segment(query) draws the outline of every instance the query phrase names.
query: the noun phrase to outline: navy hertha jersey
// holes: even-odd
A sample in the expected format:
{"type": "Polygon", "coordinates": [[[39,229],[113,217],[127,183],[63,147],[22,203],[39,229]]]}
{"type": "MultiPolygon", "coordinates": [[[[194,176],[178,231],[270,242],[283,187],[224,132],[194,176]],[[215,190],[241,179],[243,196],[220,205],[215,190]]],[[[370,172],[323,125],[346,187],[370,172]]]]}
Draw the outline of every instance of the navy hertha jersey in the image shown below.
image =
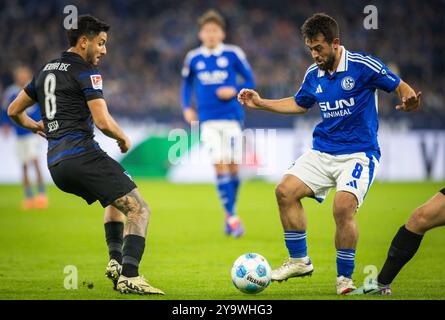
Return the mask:
{"type": "Polygon", "coordinates": [[[191,101],[193,90],[195,94],[197,105],[198,117],[200,121],[213,120],[235,120],[242,121],[244,118],[244,112],[242,107],[238,101],[236,96],[229,100],[222,100],[217,97],[216,92],[220,87],[227,86],[235,87],[239,91],[243,88],[254,88],[254,77],[249,64],[246,59],[244,52],[237,46],[225,44],[221,44],[212,51],[203,46],[189,52],[186,56],[182,72],[183,80],[181,94],[181,101],[183,109],[191,107],[191,101]],[[240,76],[244,81],[239,81],[240,76]]]}
{"type": "Polygon", "coordinates": [[[380,158],[380,150],[377,137],[378,127],[378,101],[377,90],[379,89],[389,92],[395,91],[400,82],[400,78],[392,72],[379,60],[374,57],[361,53],[348,51],[342,46],[342,53],[340,62],[335,72],[331,74],[320,69],[314,64],[308,68],[301,87],[294,97],[297,104],[302,107],[309,108],[318,103],[322,120],[315,128],[313,134],[313,149],[333,155],[348,154],[363,152],[373,155],[378,159],[380,158]]]}
{"type": "Polygon", "coordinates": [[[33,100],[39,103],[48,143],[47,161],[49,168],[66,159],[78,157],[99,150],[98,144],[94,139],[94,125],[91,113],[87,104],[88,100],[103,99],[102,84],[102,78],[96,66],[85,61],[78,54],[71,52],[63,52],[60,58],[51,61],[43,66],[34,77],[32,81],[24,90],[33,100]]]}

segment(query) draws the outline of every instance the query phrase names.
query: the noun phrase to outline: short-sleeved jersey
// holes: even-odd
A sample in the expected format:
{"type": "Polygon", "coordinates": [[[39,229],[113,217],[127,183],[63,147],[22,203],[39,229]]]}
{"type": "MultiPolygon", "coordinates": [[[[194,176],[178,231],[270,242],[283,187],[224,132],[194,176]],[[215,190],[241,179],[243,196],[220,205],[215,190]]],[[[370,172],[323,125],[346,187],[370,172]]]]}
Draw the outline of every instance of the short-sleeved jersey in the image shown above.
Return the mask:
{"type": "Polygon", "coordinates": [[[63,52],[60,58],[51,61],[44,65],[25,89],[25,91],[31,98],[39,103],[48,141],[48,166],[52,166],[65,159],[77,157],[100,149],[98,145],[94,140],[94,125],[87,101],[103,97],[101,75],[96,67],[82,59],[78,54],[71,52],[63,52]]]}
{"type": "MultiPolygon", "coordinates": [[[[7,115],[7,109],[10,103],[15,100],[22,88],[14,83],[13,85],[7,87],[4,93],[3,105],[1,119],[0,123],[5,123],[13,127],[16,133],[16,135],[20,137],[32,134],[32,131],[24,128],[14,123],[7,115]]],[[[27,115],[36,121],[41,121],[40,110],[38,103],[33,105],[26,110],[27,115]]]]}
{"type": "Polygon", "coordinates": [[[212,50],[202,46],[189,52],[186,56],[182,72],[183,82],[182,80],[181,101],[183,109],[191,107],[191,101],[193,90],[194,89],[198,110],[198,116],[200,121],[213,120],[235,120],[242,121],[244,118],[244,112],[242,107],[237,100],[236,96],[229,100],[222,100],[217,97],[216,92],[218,88],[225,86],[235,87],[238,92],[243,88],[254,88],[254,77],[249,64],[243,51],[237,46],[225,44],[221,44],[212,50]],[[240,75],[243,81],[239,81],[240,75]]]}
{"type": "Polygon", "coordinates": [[[308,68],[301,87],[294,97],[297,104],[302,107],[309,108],[318,103],[322,120],[315,128],[313,134],[313,149],[335,155],[363,152],[375,156],[378,160],[380,156],[380,150],[378,142],[378,103],[377,88],[392,93],[400,83],[400,78],[391,71],[379,60],[374,57],[361,53],[351,52],[342,47],[341,59],[335,72],[331,74],[320,69],[314,64],[308,68]]]}

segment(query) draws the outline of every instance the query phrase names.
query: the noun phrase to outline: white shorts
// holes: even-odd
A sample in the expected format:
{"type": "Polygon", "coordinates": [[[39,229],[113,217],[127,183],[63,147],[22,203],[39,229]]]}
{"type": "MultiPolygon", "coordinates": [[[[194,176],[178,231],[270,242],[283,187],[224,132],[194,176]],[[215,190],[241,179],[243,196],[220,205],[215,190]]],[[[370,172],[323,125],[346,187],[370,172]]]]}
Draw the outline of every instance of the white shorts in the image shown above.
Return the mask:
{"type": "Polygon", "coordinates": [[[18,159],[21,164],[25,164],[34,159],[37,159],[39,155],[39,148],[40,144],[39,137],[34,134],[30,134],[26,135],[17,137],[16,146],[16,151],[18,159]]]}
{"type": "Polygon", "coordinates": [[[205,148],[209,153],[212,163],[230,164],[233,163],[241,164],[242,160],[242,131],[239,122],[234,120],[210,120],[202,123],[201,128],[201,140],[205,148]]]}
{"type": "Polygon", "coordinates": [[[358,201],[358,206],[360,207],[373,181],[377,171],[379,163],[375,157],[364,153],[358,153],[336,156],[314,150],[310,150],[297,159],[285,174],[294,175],[304,182],[313,192],[317,201],[322,202],[328,195],[331,188],[336,187],[337,191],[346,191],[355,195],[358,201]]]}

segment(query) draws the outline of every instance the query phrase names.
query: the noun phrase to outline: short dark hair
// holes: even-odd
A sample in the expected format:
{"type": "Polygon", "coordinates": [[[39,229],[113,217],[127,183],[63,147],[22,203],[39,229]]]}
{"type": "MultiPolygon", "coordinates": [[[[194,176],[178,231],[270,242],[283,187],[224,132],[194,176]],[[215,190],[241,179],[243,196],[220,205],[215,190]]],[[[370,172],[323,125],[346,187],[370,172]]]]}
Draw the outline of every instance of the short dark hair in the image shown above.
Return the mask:
{"type": "Polygon", "coordinates": [[[221,27],[224,31],[225,27],[225,21],[221,14],[219,14],[216,10],[210,9],[198,18],[198,25],[200,29],[207,23],[214,23],[221,27]]]}
{"type": "Polygon", "coordinates": [[[301,32],[304,38],[311,40],[315,39],[319,34],[322,34],[328,43],[332,43],[335,38],[339,38],[339,28],[338,24],[335,19],[328,15],[324,13],[317,13],[312,16],[306,20],[301,28],[301,32]]]}
{"type": "Polygon", "coordinates": [[[109,30],[110,26],[97,18],[90,15],[79,15],[77,22],[77,29],[73,28],[67,31],[67,35],[70,46],[75,46],[81,36],[85,36],[91,39],[97,36],[101,31],[106,32],[109,30]]]}

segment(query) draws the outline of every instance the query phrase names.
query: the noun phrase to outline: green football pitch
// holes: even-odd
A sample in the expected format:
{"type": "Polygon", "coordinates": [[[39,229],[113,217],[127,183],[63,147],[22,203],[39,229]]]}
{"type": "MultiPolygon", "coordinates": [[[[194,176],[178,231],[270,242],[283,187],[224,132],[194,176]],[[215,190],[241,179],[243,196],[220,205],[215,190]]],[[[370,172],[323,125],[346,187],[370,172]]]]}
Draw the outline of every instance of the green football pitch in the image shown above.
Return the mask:
{"type": "MultiPolygon", "coordinates": [[[[141,272],[151,284],[164,290],[167,294],[163,297],[122,295],[112,290],[111,282],[103,275],[108,256],[104,235],[102,209],[98,203],[88,207],[80,198],[60,192],[54,187],[49,187],[50,209],[43,211],[20,211],[19,206],[23,192],[19,186],[0,186],[0,299],[259,299],[360,299],[364,297],[340,297],[335,294],[336,258],[334,243],[335,226],[332,215],[332,194],[322,205],[310,199],[304,200],[308,218],[308,248],[315,270],[312,277],[272,284],[258,295],[245,295],[234,288],[230,276],[231,265],[240,254],[256,251],[265,256],[274,268],[287,256],[274,195],[274,185],[259,181],[245,182],[240,191],[238,210],[246,226],[246,235],[239,239],[228,238],[223,235],[223,215],[214,186],[210,184],[176,185],[161,181],[138,181],[139,187],[152,210],[146,249],[141,265],[141,272]],[[68,290],[64,286],[65,277],[74,275],[64,272],[66,266],[76,266],[79,288],[68,290]]],[[[354,277],[356,285],[361,285],[366,277],[369,266],[381,267],[391,241],[397,230],[407,219],[413,209],[427,200],[445,184],[425,182],[397,184],[375,183],[357,217],[360,233],[354,277]]],[[[393,284],[393,296],[384,299],[445,299],[445,229],[438,228],[427,233],[417,254],[402,271],[393,284]]],[[[383,298],[366,296],[365,299],[383,298]]]]}

